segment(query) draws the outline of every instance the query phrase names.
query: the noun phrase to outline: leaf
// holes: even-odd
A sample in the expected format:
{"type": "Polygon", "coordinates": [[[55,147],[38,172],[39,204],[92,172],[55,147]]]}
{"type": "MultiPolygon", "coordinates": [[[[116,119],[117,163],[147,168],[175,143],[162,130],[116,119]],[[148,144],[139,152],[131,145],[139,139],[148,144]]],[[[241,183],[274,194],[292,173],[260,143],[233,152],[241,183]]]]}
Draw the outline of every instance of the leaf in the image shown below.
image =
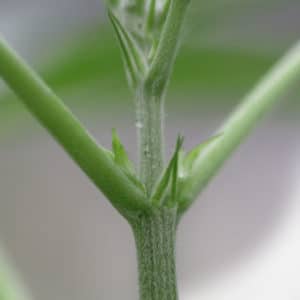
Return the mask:
{"type": "Polygon", "coordinates": [[[144,65],[141,52],[137,45],[132,38],[129,32],[125,28],[114,14],[108,9],[108,15],[114,28],[120,43],[120,44],[124,58],[126,69],[128,73],[130,82],[134,86],[137,82],[139,78],[145,71],[144,65]]]}
{"type": "Polygon", "coordinates": [[[134,167],[131,161],[129,160],[128,155],[126,151],[119,138],[115,129],[113,129],[112,134],[112,147],[114,156],[114,160],[116,164],[126,171],[126,173],[134,174],[135,172],[134,167]]]}
{"type": "Polygon", "coordinates": [[[182,166],[185,172],[189,172],[192,170],[195,163],[197,159],[205,148],[221,136],[222,136],[222,133],[221,133],[210,138],[200,144],[185,155],[183,159],[182,166]]]}
{"type": "Polygon", "coordinates": [[[107,4],[112,7],[116,7],[120,5],[120,0],[109,0],[107,1],[108,3],[107,4]]]}
{"type": "Polygon", "coordinates": [[[112,148],[113,152],[112,153],[114,161],[123,171],[132,182],[138,187],[144,191],[145,190],[144,186],[137,177],[135,169],[133,164],[128,157],[127,151],[121,142],[117,133],[115,129],[113,129],[112,134],[112,148]]]}
{"type": "Polygon", "coordinates": [[[155,23],[156,9],[156,0],[150,0],[149,9],[147,19],[146,28],[148,32],[151,32],[155,23]]]}
{"type": "Polygon", "coordinates": [[[31,299],[28,292],[27,288],[24,286],[15,270],[11,265],[2,249],[0,249],[0,300],[27,300],[31,299]]]}
{"type": "Polygon", "coordinates": [[[182,147],[183,141],[183,137],[179,136],[177,140],[176,147],[175,151],[167,167],[164,172],[155,189],[152,198],[153,203],[162,204],[165,195],[169,188],[171,182],[171,199],[175,199],[176,198],[177,190],[178,168],[178,166],[179,154],[182,147]]]}
{"type": "Polygon", "coordinates": [[[126,10],[133,16],[131,17],[138,16],[143,16],[145,8],[145,0],[138,0],[136,1],[126,1],[128,2],[125,6],[126,10]]]}
{"type": "Polygon", "coordinates": [[[184,139],[182,136],[179,136],[177,140],[175,153],[174,156],[173,170],[172,174],[171,193],[171,199],[174,201],[176,201],[177,191],[178,175],[179,163],[179,157],[180,151],[182,147],[184,139]]]}
{"type": "Polygon", "coordinates": [[[160,21],[160,26],[162,26],[167,18],[168,12],[171,4],[171,0],[166,0],[161,12],[160,21]]]}

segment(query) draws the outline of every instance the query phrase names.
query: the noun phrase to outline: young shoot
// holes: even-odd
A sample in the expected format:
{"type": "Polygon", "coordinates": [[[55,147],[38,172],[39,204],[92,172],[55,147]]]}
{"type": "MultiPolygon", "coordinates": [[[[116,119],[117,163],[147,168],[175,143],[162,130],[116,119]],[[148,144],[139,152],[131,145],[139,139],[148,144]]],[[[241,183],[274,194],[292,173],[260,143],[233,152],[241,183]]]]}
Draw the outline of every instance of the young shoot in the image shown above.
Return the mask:
{"type": "Polygon", "coordinates": [[[124,63],[127,79],[135,100],[137,132],[137,142],[139,150],[139,163],[136,167],[129,159],[126,150],[114,129],[112,136],[112,149],[108,150],[99,145],[61,100],[4,40],[0,38],[0,76],[15,93],[27,108],[67,152],[112,204],[128,222],[132,228],[136,243],[138,266],[140,300],[178,300],[175,249],[176,233],[181,218],[216,172],[269,109],[273,106],[280,97],[300,76],[300,43],[296,44],[262,79],[247,96],[219,130],[204,142],[186,153],[183,148],[183,137],[178,137],[174,152],[169,162],[165,163],[164,146],[164,100],[179,45],[181,29],[191,0],[106,0],[107,12],[119,43],[124,63]]]}

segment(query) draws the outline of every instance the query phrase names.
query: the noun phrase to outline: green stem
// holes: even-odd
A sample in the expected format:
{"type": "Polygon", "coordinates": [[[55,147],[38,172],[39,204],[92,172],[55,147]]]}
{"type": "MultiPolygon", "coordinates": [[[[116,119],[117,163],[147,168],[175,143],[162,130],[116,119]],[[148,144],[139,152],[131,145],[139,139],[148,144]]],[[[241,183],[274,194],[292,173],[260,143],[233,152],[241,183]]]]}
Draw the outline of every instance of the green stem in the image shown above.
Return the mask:
{"type": "Polygon", "coordinates": [[[300,41],[265,75],[261,81],[246,97],[242,103],[233,113],[224,124],[219,131],[222,135],[208,146],[201,154],[195,163],[193,172],[184,183],[181,191],[184,197],[180,206],[181,212],[184,212],[192,203],[210,180],[216,173],[226,160],[264,115],[280,98],[279,96],[284,92],[295,82],[300,79],[300,41]]]}
{"type": "Polygon", "coordinates": [[[123,214],[128,211],[147,210],[148,208],[144,193],[135,186],[107,154],[106,150],[97,144],[87,131],[63,103],[49,88],[40,78],[4,41],[0,39],[0,75],[23,102],[31,112],[64,148],[90,178],[102,191],[116,208],[123,214]]]}
{"type": "Polygon", "coordinates": [[[163,140],[163,128],[164,124],[163,101],[160,96],[152,96],[146,93],[143,88],[138,90],[137,97],[137,105],[136,114],[139,146],[140,164],[140,174],[142,182],[145,184],[147,193],[150,196],[151,191],[162,171],[163,167],[163,153],[164,149],[163,140]]]}
{"type": "Polygon", "coordinates": [[[176,281],[175,252],[176,226],[176,209],[162,208],[162,209],[155,211],[148,215],[142,215],[132,223],[132,226],[135,238],[137,251],[139,276],[140,300],[178,300],[176,281]]]}

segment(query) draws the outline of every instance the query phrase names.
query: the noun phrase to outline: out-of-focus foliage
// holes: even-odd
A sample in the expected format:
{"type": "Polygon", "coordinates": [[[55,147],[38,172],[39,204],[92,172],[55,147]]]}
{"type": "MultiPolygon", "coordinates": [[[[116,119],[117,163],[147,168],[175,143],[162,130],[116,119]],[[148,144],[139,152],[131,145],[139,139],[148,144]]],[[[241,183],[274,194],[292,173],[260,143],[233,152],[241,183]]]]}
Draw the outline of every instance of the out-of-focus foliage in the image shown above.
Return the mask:
{"type": "MultiPolygon", "coordinates": [[[[171,91],[178,90],[192,94],[236,94],[240,95],[247,91],[281,54],[278,50],[265,53],[230,44],[223,41],[216,44],[207,41],[208,36],[214,37],[216,33],[223,30],[223,25],[232,24],[243,28],[243,19],[253,15],[258,16],[267,12],[272,14],[272,9],[282,8],[282,6],[294,5],[295,1],[289,0],[288,2],[280,0],[270,1],[257,1],[221,0],[204,2],[193,1],[186,23],[187,23],[183,40],[183,46],[178,57],[171,83],[171,91]]],[[[129,97],[124,76],[117,42],[113,36],[112,28],[104,25],[100,28],[84,29],[82,34],[76,35],[76,41],[71,41],[66,37],[65,43],[53,47],[61,49],[55,57],[49,57],[49,61],[37,67],[46,80],[56,91],[85,88],[90,82],[97,82],[93,86],[94,92],[98,94],[97,101],[102,106],[101,94],[106,93],[117,98],[125,96],[129,97]]],[[[10,93],[0,95],[0,99],[6,99],[11,97],[10,93]]],[[[86,106],[89,99],[83,100],[86,106]]],[[[280,41],[280,37],[276,37],[276,41],[280,41]]],[[[275,37],[270,36],[270,42],[275,37]]]]}
{"type": "Polygon", "coordinates": [[[8,264],[6,256],[2,253],[0,248],[0,299],[3,300],[29,300],[29,297],[23,286],[21,285],[12,269],[11,268],[8,264]]]}
{"type": "MultiPolygon", "coordinates": [[[[128,100],[133,97],[128,90],[117,41],[113,37],[113,31],[106,29],[101,31],[97,31],[78,37],[78,41],[72,42],[66,42],[60,55],[38,67],[40,73],[46,81],[59,95],[63,95],[64,100],[71,106],[80,106],[88,109],[94,107],[109,106],[120,102],[131,104],[128,100]],[[72,97],[68,97],[68,93],[80,92],[87,90],[84,98],[74,102],[72,97]]],[[[185,97],[185,102],[194,105],[211,105],[203,95],[222,96],[222,103],[218,103],[218,107],[224,107],[228,101],[237,102],[239,97],[243,95],[273,63],[279,55],[264,55],[232,49],[212,48],[202,48],[183,46],[178,56],[175,66],[174,74],[171,79],[170,96],[174,105],[178,99],[178,92],[185,97]]],[[[24,113],[24,109],[16,100],[13,94],[9,90],[5,90],[0,96],[0,121],[6,125],[0,127],[1,136],[11,133],[11,129],[20,130],[24,113]]]]}
{"type": "MultiPolygon", "coordinates": [[[[203,89],[207,92],[218,93],[247,87],[257,79],[275,60],[278,55],[263,55],[232,49],[233,50],[212,48],[213,49],[199,49],[183,47],[177,59],[174,76],[172,82],[172,88],[177,89],[196,90],[203,89]]],[[[96,80],[101,90],[106,87],[110,90],[112,94],[123,91],[126,87],[118,48],[115,41],[112,36],[112,32],[104,31],[81,38],[78,43],[69,44],[65,49],[65,53],[55,59],[45,67],[40,67],[42,75],[45,79],[53,88],[58,90],[76,86],[81,87],[85,84],[96,80]],[[114,84],[118,84],[118,89],[111,88],[114,84]],[[107,86],[108,81],[112,84],[107,86]]]]}

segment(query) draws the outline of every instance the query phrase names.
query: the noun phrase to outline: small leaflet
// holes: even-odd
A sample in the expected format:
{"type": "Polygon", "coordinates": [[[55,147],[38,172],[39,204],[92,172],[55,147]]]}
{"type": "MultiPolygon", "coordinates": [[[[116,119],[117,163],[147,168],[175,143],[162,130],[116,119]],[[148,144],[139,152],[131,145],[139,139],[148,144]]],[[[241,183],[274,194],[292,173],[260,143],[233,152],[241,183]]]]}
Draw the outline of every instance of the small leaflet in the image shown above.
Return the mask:
{"type": "Polygon", "coordinates": [[[112,134],[112,150],[114,162],[120,167],[127,176],[136,186],[140,188],[144,191],[145,190],[144,186],[137,177],[135,169],[133,164],[128,157],[127,151],[125,149],[119,138],[115,129],[113,129],[112,134]]]}
{"type": "Polygon", "coordinates": [[[172,202],[176,201],[177,191],[178,172],[179,156],[182,147],[183,141],[184,140],[182,136],[179,136],[177,140],[176,147],[175,151],[172,157],[161,178],[157,185],[152,197],[152,201],[161,205],[163,204],[167,191],[171,191],[171,198],[172,202]]]}
{"type": "Polygon", "coordinates": [[[122,51],[124,59],[125,66],[128,73],[129,79],[132,84],[136,85],[140,74],[144,72],[144,66],[141,52],[137,45],[132,38],[130,34],[117,18],[112,12],[113,11],[108,10],[108,15],[117,35],[122,51]]]}

